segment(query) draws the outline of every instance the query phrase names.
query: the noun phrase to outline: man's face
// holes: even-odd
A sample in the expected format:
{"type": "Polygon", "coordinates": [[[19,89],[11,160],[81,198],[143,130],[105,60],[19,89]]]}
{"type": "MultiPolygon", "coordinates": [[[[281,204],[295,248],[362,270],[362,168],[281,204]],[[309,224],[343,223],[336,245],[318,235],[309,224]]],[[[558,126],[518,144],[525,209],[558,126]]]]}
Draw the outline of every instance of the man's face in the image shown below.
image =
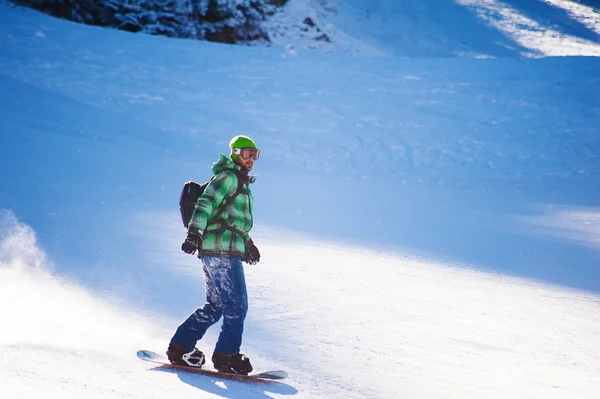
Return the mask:
{"type": "Polygon", "coordinates": [[[240,157],[239,156],[236,160],[236,163],[243,169],[249,172],[250,171],[253,169],[254,163],[254,159],[247,159],[247,160],[240,157]]]}
{"type": "Polygon", "coordinates": [[[253,169],[254,163],[258,158],[260,154],[260,150],[253,148],[244,148],[237,151],[238,156],[235,162],[237,164],[243,169],[249,172],[253,169]]]}

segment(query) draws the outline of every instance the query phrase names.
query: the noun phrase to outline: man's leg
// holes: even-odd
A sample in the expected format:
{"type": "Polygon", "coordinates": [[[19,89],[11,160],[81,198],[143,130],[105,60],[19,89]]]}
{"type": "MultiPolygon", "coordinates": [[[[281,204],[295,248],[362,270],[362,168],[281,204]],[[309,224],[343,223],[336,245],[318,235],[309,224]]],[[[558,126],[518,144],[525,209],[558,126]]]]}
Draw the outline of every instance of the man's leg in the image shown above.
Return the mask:
{"type": "Polygon", "coordinates": [[[239,352],[241,344],[245,318],[248,310],[248,302],[245,278],[242,262],[240,258],[212,258],[208,263],[207,268],[219,297],[221,302],[223,317],[223,322],[221,332],[214,351],[220,353],[227,355],[235,354],[239,352]]]}
{"type": "Polygon", "coordinates": [[[187,350],[192,350],[196,344],[204,335],[209,327],[216,323],[222,317],[222,307],[218,292],[216,288],[212,277],[208,270],[207,264],[203,256],[202,260],[206,290],[206,303],[203,307],[199,308],[186,319],[178,328],[170,342],[178,345],[187,350]]]}

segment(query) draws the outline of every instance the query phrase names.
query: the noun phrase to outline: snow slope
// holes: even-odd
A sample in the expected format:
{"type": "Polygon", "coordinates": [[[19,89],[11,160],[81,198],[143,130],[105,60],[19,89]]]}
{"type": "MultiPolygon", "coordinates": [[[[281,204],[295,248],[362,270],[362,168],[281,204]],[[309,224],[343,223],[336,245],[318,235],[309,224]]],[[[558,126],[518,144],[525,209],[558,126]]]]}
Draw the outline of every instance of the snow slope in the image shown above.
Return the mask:
{"type": "MultiPolygon", "coordinates": [[[[249,398],[285,397],[416,398],[595,398],[599,390],[600,223],[599,190],[600,62],[596,57],[524,58],[518,54],[544,55],[532,46],[497,59],[448,58],[430,46],[407,45],[349,17],[362,3],[338,2],[337,24],[380,57],[350,57],[341,52],[322,54],[284,45],[267,49],[231,47],[192,41],[177,41],[78,25],[0,3],[0,315],[5,327],[0,331],[0,395],[11,398],[156,398],[170,396],[249,398]],[[243,348],[258,369],[284,368],[291,376],[284,383],[249,385],[156,368],[134,358],[138,347],[163,350],[178,323],[200,304],[204,294],[197,261],[178,250],[185,233],[176,214],[179,190],[184,180],[206,180],[209,166],[237,132],[252,134],[262,149],[255,194],[257,227],[253,236],[264,256],[260,264],[246,269],[251,302],[243,348]]],[[[582,38],[594,13],[587,20],[566,12],[561,24],[577,28],[568,33],[582,38]]],[[[425,18],[420,34],[455,38],[434,27],[430,8],[408,16],[425,18]]],[[[469,24],[489,1],[454,9],[469,24]]],[[[500,49],[480,35],[477,53],[500,56],[500,49]]],[[[401,18],[391,2],[380,2],[380,17],[401,18]]],[[[216,326],[198,346],[210,353],[218,332],[216,326]]],[[[557,21],[556,15],[541,6],[533,10],[538,20],[557,21]]],[[[564,42],[551,48],[558,53],[569,46],[564,42]]],[[[503,40],[518,46],[518,40],[502,34],[503,40]]],[[[587,55],[586,45],[569,49],[587,55]]]]}
{"type": "Polygon", "coordinates": [[[578,55],[600,56],[600,14],[598,4],[582,4],[567,0],[543,0],[532,2],[516,0],[503,1],[493,0],[401,0],[290,0],[284,8],[270,23],[271,37],[277,43],[286,43],[294,47],[317,49],[325,51],[341,51],[355,55],[382,56],[439,57],[464,56],[480,58],[512,57],[525,56],[532,57],[578,55]]]}

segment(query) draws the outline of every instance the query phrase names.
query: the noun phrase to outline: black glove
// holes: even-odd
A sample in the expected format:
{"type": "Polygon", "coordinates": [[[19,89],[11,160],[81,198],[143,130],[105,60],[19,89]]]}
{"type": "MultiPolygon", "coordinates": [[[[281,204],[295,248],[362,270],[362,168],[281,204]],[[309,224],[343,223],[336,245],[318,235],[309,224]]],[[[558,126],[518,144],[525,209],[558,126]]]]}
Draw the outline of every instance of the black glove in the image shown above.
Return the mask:
{"type": "Polygon", "coordinates": [[[182,251],[188,254],[194,254],[199,249],[201,245],[202,237],[196,232],[189,228],[186,239],[181,247],[182,251]]]}
{"type": "Polygon", "coordinates": [[[258,249],[252,241],[249,241],[247,245],[246,258],[246,263],[253,265],[257,264],[260,260],[260,253],[258,249]]]}

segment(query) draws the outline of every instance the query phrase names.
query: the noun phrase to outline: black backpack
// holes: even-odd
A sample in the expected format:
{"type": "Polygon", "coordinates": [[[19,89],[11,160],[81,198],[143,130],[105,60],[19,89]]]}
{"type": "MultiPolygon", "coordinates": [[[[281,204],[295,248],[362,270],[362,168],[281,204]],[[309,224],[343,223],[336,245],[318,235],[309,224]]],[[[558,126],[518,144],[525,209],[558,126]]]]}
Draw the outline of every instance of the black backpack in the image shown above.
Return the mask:
{"type": "MultiPolygon", "coordinates": [[[[202,184],[199,184],[193,181],[189,181],[184,184],[180,197],[180,201],[179,203],[182,220],[184,227],[187,229],[195,208],[195,205],[198,199],[204,192],[209,183],[217,176],[213,176],[210,180],[202,184]]],[[[238,188],[234,194],[226,199],[226,202],[221,205],[221,210],[217,212],[217,214],[213,215],[213,220],[218,214],[219,216],[221,212],[242,190],[242,181],[239,175],[238,178],[238,188]]]]}
{"type": "Polygon", "coordinates": [[[179,203],[182,220],[184,227],[187,228],[191,219],[195,206],[196,202],[200,196],[204,192],[210,181],[209,181],[201,185],[193,181],[189,181],[184,184],[181,194],[179,203]]]}

